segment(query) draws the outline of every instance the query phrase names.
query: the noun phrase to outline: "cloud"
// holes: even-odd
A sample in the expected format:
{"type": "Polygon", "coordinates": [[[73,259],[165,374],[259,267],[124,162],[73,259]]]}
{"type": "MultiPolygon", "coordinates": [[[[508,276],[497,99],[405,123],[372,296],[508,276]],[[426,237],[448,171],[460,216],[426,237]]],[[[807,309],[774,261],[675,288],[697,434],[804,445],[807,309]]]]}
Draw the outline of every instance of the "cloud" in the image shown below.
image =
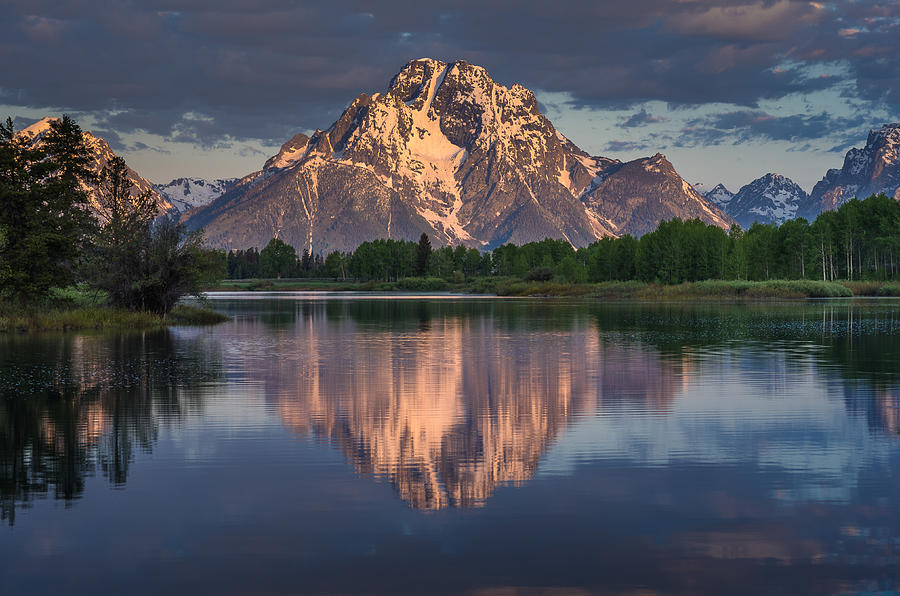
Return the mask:
{"type": "Polygon", "coordinates": [[[647,112],[646,108],[642,108],[640,111],[627,118],[622,118],[621,127],[632,128],[644,126],[655,123],[664,122],[666,119],[662,117],[654,116],[647,112]]]}
{"type": "Polygon", "coordinates": [[[825,16],[823,6],[816,3],[781,0],[777,2],[750,2],[734,5],[712,5],[702,2],[694,3],[696,10],[683,12],[675,15],[667,21],[667,27],[681,34],[733,41],[765,41],[791,39],[800,24],[815,24],[825,16]]]}
{"type": "Polygon", "coordinates": [[[795,143],[803,143],[810,140],[823,138],[850,130],[855,131],[855,139],[864,138],[863,129],[873,124],[863,116],[845,117],[836,117],[824,112],[816,114],[799,114],[784,116],[776,116],[763,111],[741,110],[714,114],[689,121],[676,141],[677,146],[692,147],[727,143],[737,145],[750,141],[779,141],[795,143]]]}
{"type": "MultiPolygon", "coordinates": [[[[849,99],[900,114],[900,3],[836,0],[826,5],[802,0],[632,0],[628,2],[579,2],[563,0],[552,7],[537,0],[458,0],[452,9],[410,0],[384,0],[375,4],[358,0],[197,0],[114,3],[85,0],[8,0],[0,5],[0,57],[5,101],[30,108],[55,108],[94,115],[107,128],[124,134],[142,130],[207,147],[258,140],[277,145],[296,131],[327,127],[359,92],[381,91],[407,60],[418,57],[463,58],[486,67],[499,82],[570,95],[569,109],[635,106],[652,99],[677,106],[723,103],[757,111],[761,102],[838,86],[849,99]],[[822,79],[807,75],[822,67],[839,64],[841,75],[822,79]],[[189,113],[203,113],[207,120],[184,118],[189,113]]],[[[642,126],[640,112],[623,126],[642,126]]]]}
{"type": "Polygon", "coordinates": [[[648,149],[648,145],[642,142],[637,142],[617,140],[612,140],[606,144],[606,150],[613,152],[623,152],[642,151],[648,149]]]}

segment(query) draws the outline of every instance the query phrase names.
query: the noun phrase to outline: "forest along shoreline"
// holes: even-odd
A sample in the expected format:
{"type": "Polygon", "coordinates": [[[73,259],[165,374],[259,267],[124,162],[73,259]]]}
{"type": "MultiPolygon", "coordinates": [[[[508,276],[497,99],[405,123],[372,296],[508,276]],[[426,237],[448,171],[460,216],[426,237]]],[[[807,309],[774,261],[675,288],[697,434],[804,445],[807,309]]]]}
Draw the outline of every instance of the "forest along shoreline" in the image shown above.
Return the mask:
{"type": "Polygon", "coordinates": [[[315,254],[311,242],[300,254],[282,239],[274,238],[261,250],[222,250],[209,247],[202,230],[190,230],[162,208],[153,192],[135,187],[124,160],[114,156],[97,172],[80,127],[68,115],[50,123],[45,134],[36,139],[16,131],[10,118],[0,128],[0,332],[90,329],[145,329],[176,324],[207,324],[228,320],[221,312],[185,305],[181,298],[194,296],[203,307],[205,290],[443,291],[504,296],[576,296],[610,300],[738,300],[900,296],[900,202],[882,194],[863,200],[852,199],[833,211],[823,212],[811,223],[801,218],[779,224],[755,224],[744,230],[735,224],[728,231],[697,219],[661,221],[655,230],[640,236],[605,237],[577,250],[569,241],[549,238],[519,246],[508,242],[487,252],[464,246],[432,248],[432,238],[423,232],[418,241],[379,239],[363,242],[352,251],[315,254]]]}
{"type": "Polygon", "coordinates": [[[640,236],[605,237],[578,249],[565,240],[546,239],[519,245],[508,243],[485,252],[464,246],[432,248],[430,236],[422,234],[418,240],[377,239],[361,243],[352,251],[314,254],[308,245],[299,256],[293,246],[275,237],[262,249],[232,250],[223,255],[226,281],[206,288],[223,290],[346,291],[446,291],[507,296],[588,296],[629,299],[724,299],[815,298],[900,295],[900,202],[882,194],[864,200],[852,199],[833,211],[823,212],[811,223],[801,217],[778,225],[757,223],[744,230],[735,225],[729,231],[697,220],[674,219],[660,222],[656,230],[640,236]]]}

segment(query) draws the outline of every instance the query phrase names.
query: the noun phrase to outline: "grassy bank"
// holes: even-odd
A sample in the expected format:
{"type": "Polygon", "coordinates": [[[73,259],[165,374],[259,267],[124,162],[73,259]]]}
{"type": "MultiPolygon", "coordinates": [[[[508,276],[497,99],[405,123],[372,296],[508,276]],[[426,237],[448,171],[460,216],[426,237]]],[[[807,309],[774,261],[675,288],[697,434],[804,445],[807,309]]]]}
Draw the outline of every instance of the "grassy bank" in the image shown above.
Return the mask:
{"type": "Polygon", "coordinates": [[[596,296],[610,298],[627,298],[651,300],[656,299],[737,299],[741,300],[824,298],[850,297],[854,295],[850,289],[835,282],[803,280],[737,281],[707,280],[676,285],[647,284],[639,282],[604,283],[597,286],[596,296]]]}
{"type": "Polygon", "coordinates": [[[574,284],[557,281],[527,281],[513,277],[486,277],[472,279],[462,282],[451,282],[438,278],[405,278],[392,282],[305,281],[299,280],[256,280],[225,282],[214,290],[279,291],[418,291],[427,292],[446,291],[470,294],[489,294],[518,297],[533,296],[582,296],[606,299],[665,300],[705,299],[710,300],[747,300],[829,298],[863,296],[900,296],[900,283],[874,282],[830,282],[805,280],[738,281],[710,280],[671,285],[634,281],[574,284]]]}
{"type": "Polygon", "coordinates": [[[854,296],[893,297],[900,296],[900,282],[859,281],[841,281],[840,284],[852,291],[854,296]]]}
{"type": "Polygon", "coordinates": [[[147,312],[139,312],[100,306],[53,307],[45,309],[25,309],[0,306],[0,332],[60,331],[81,330],[145,330],[174,325],[202,325],[213,324],[228,320],[226,316],[209,309],[178,305],[166,317],[147,312]]]}

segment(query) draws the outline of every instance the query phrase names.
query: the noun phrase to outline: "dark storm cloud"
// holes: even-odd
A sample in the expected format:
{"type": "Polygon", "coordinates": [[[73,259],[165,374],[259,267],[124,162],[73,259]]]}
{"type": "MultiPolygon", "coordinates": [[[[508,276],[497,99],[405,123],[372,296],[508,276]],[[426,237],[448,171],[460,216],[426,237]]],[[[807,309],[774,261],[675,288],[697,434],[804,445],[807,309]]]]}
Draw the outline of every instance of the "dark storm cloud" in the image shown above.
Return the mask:
{"type": "Polygon", "coordinates": [[[876,124],[862,115],[849,118],[832,116],[824,112],[813,115],[803,115],[775,116],[762,111],[743,110],[717,114],[689,121],[675,142],[676,146],[689,147],[729,143],[735,145],[754,140],[800,142],[819,138],[849,130],[856,131],[854,138],[858,141],[861,136],[866,136],[864,131],[876,124]]]}
{"type": "MultiPolygon", "coordinates": [[[[267,0],[147,0],[139,3],[110,0],[8,0],[0,6],[0,90],[8,104],[60,108],[99,115],[102,127],[125,134],[139,129],[211,147],[248,138],[279,142],[298,130],[327,127],[358,92],[380,91],[407,60],[418,57],[461,58],[483,65],[503,83],[519,82],[533,89],[569,92],[574,107],[625,106],[656,99],[675,106],[725,102],[756,109],[758,101],[839,85],[848,97],[900,110],[900,3],[884,2],[773,0],[634,0],[627,2],[458,1],[443,8],[416,0],[383,0],[379,2],[267,0]],[[831,77],[815,75],[817,66],[839,73],[831,77]]],[[[782,122],[785,131],[797,126],[803,139],[817,122],[782,122]]],[[[763,134],[789,134],[774,129],[763,134]]]]}
{"type": "Polygon", "coordinates": [[[641,109],[640,111],[627,118],[622,119],[620,126],[627,128],[633,128],[645,126],[651,124],[665,121],[665,118],[654,116],[645,109],[641,109]]]}
{"type": "Polygon", "coordinates": [[[606,144],[606,150],[616,153],[622,152],[641,151],[649,148],[648,144],[641,142],[633,142],[629,141],[613,140],[606,144]]]}

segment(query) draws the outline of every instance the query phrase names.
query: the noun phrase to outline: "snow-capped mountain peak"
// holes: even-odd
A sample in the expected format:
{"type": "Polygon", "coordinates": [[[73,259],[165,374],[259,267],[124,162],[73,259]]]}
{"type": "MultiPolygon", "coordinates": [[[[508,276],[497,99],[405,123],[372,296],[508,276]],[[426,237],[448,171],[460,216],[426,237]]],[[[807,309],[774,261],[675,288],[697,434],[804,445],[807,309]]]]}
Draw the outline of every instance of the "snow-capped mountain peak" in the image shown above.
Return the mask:
{"type": "Polygon", "coordinates": [[[718,207],[726,211],[727,213],[727,207],[735,195],[722,184],[720,183],[716,185],[716,186],[704,193],[705,198],[718,207]]]}
{"type": "Polygon", "coordinates": [[[755,222],[780,224],[796,217],[800,204],[806,200],[808,195],[801,187],[788,178],[778,174],[768,173],[741,188],[728,203],[726,207],[726,212],[736,219],[740,225],[746,229],[755,222]]]}
{"type": "Polygon", "coordinates": [[[29,137],[32,141],[41,137],[49,131],[50,127],[53,122],[59,121],[59,118],[53,117],[45,117],[17,132],[20,135],[29,137]]]}
{"type": "Polygon", "coordinates": [[[801,208],[801,215],[811,219],[824,210],[835,209],[854,197],[862,199],[872,195],[882,193],[900,200],[900,123],[884,124],[880,129],[874,129],[869,132],[865,147],[850,149],[846,154],[842,168],[829,170],[821,181],[815,185],[808,199],[801,208]]]}
{"type": "Polygon", "coordinates": [[[154,184],[153,188],[169,201],[179,212],[184,212],[192,208],[207,205],[225,192],[237,182],[237,178],[208,180],[197,178],[177,178],[166,184],[154,184]]]}
{"type": "Polygon", "coordinates": [[[558,131],[540,111],[534,93],[519,84],[507,86],[494,81],[485,69],[460,60],[449,62],[425,58],[410,61],[392,78],[385,93],[359,94],[330,127],[293,138],[258,172],[245,176],[226,194],[188,219],[189,226],[204,227],[211,242],[228,247],[262,246],[276,234],[302,251],[346,250],[372,238],[417,238],[424,231],[437,243],[491,248],[505,242],[522,243],[554,236],[581,247],[602,236],[651,231],[662,217],[700,218],[726,228],[732,221],[684,182],[663,155],[634,161],[631,167],[615,159],[588,155],[558,131]]]}

